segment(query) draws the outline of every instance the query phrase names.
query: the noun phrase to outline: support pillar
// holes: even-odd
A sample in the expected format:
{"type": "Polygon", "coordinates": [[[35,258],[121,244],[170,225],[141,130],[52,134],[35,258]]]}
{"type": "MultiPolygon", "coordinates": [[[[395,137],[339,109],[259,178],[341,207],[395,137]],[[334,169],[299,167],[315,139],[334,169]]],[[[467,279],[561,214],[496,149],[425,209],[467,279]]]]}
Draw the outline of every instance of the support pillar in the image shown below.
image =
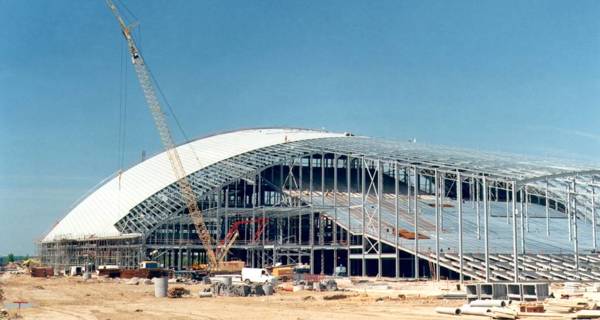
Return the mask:
{"type": "Polygon", "coordinates": [[[516,184],[513,180],[512,185],[512,224],[513,256],[513,266],[514,282],[519,282],[518,256],[518,249],[517,242],[518,244],[517,233],[517,220],[516,216],[517,214],[516,199],[517,197],[516,184]]]}
{"type": "Polygon", "coordinates": [[[436,255],[435,280],[438,281],[440,280],[439,273],[440,269],[439,265],[440,261],[440,183],[439,174],[436,168],[434,175],[435,175],[434,179],[435,189],[435,237],[436,235],[435,247],[436,255]]]}
{"type": "Polygon", "coordinates": [[[350,155],[348,153],[346,164],[346,175],[347,195],[348,199],[347,203],[348,209],[348,218],[347,241],[346,245],[347,249],[347,275],[350,276],[352,275],[351,270],[351,248],[350,250],[351,242],[351,232],[352,228],[351,223],[351,164],[352,160],[350,155]]]}
{"type": "Polygon", "coordinates": [[[394,196],[395,202],[395,226],[394,230],[395,252],[396,253],[395,260],[395,276],[397,280],[400,275],[400,250],[398,249],[399,245],[399,232],[398,234],[399,228],[399,171],[398,164],[396,161],[394,164],[394,186],[395,198],[394,196]]]}
{"type": "Polygon", "coordinates": [[[597,232],[596,227],[597,229],[597,224],[595,208],[595,187],[592,187],[591,207],[592,221],[592,235],[593,247],[596,251],[598,249],[597,244],[597,232]]]}
{"type": "Polygon", "coordinates": [[[457,176],[456,180],[457,186],[457,199],[458,221],[458,235],[459,239],[458,243],[459,255],[459,278],[461,285],[464,281],[464,270],[463,247],[463,223],[462,200],[462,180],[460,172],[457,171],[457,176]]]}
{"type": "Polygon", "coordinates": [[[580,265],[579,256],[578,230],[578,228],[577,207],[576,184],[576,179],[573,179],[573,220],[574,226],[573,224],[574,238],[574,255],[576,271],[577,278],[580,279],[580,273],[579,269],[580,265]]]}
{"type": "Polygon", "coordinates": [[[418,225],[418,204],[419,182],[419,176],[418,171],[416,167],[414,167],[414,177],[415,181],[414,194],[414,201],[413,199],[414,205],[414,231],[415,235],[414,244],[414,257],[415,279],[419,280],[419,264],[418,249],[419,251],[418,243],[419,233],[418,235],[419,230],[418,225]]]}
{"type": "Polygon", "coordinates": [[[484,211],[484,243],[485,249],[484,247],[485,253],[485,272],[486,282],[490,282],[490,270],[489,247],[489,219],[488,214],[489,216],[488,205],[488,195],[489,189],[488,191],[487,181],[486,177],[483,177],[483,197],[484,207],[483,205],[484,211]]]}

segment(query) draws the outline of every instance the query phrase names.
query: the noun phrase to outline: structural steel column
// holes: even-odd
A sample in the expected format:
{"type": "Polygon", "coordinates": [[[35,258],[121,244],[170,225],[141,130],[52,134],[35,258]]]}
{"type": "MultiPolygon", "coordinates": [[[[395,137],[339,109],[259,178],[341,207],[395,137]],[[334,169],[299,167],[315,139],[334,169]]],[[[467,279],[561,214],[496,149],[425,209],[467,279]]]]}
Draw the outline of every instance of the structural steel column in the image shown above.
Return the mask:
{"type": "Polygon", "coordinates": [[[506,223],[509,224],[510,224],[509,214],[509,210],[510,194],[508,186],[508,184],[505,184],[506,204],[506,223]]]}
{"type": "MultiPolygon", "coordinates": [[[[254,181],[253,180],[254,183],[252,189],[252,199],[251,197],[252,205],[252,221],[255,222],[256,220],[256,208],[257,200],[256,202],[257,186],[257,179],[256,175],[259,173],[255,172],[254,181]]],[[[251,236],[252,240],[251,239],[252,247],[252,267],[256,267],[255,255],[256,243],[254,236],[256,232],[256,224],[252,222],[251,226],[252,232],[251,236]]]]}
{"type": "Polygon", "coordinates": [[[351,277],[351,257],[350,259],[351,251],[350,247],[351,245],[351,157],[348,153],[346,164],[346,178],[348,202],[348,217],[347,240],[347,275],[351,277]]]}
{"type": "Polygon", "coordinates": [[[398,242],[399,238],[398,229],[399,231],[399,173],[398,162],[394,162],[394,172],[395,204],[395,226],[394,230],[395,250],[396,255],[395,260],[395,277],[399,279],[400,271],[400,259],[399,254],[400,252],[398,248],[399,244],[398,242]]]}
{"type": "Polygon", "coordinates": [[[521,240],[521,254],[525,254],[525,232],[524,211],[524,202],[523,204],[524,197],[524,193],[522,188],[520,191],[520,203],[521,207],[520,216],[520,220],[521,240]]]}
{"type": "Polygon", "coordinates": [[[597,237],[596,227],[597,221],[596,222],[595,204],[595,189],[592,185],[591,209],[592,219],[592,233],[593,247],[596,251],[597,249],[597,237]]]}
{"type": "Polygon", "coordinates": [[[440,183],[439,182],[440,194],[440,227],[443,232],[444,224],[444,202],[446,195],[446,182],[445,173],[439,173],[440,183]]]}
{"type": "Polygon", "coordinates": [[[517,236],[517,220],[516,216],[517,212],[516,202],[517,194],[516,188],[516,184],[513,180],[512,185],[512,221],[513,227],[512,225],[513,249],[513,266],[514,282],[519,282],[518,258],[518,250],[517,245],[518,241],[517,236]]]}
{"type": "Polygon", "coordinates": [[[325,155],[323,152],[321,155],[321,183],[322,203],[322,207],[325,207],[325,155]]]}
{"type": "Polygon", "coordinates": [[[320,274],[324,274],[324,224],[325,219],[323,214],[325,205],[325,153],[321,152],[321,186],[322,204],[322,208],[319,214],[319,243],[321,247],[320,253],[321,267],[320,274]]]}
{"type": "Polygon", "coordinates": [[[479,240],[481,239],[480,228],[480,203],[479,205],[480,191],[479,182],[478,180],[474,180],[475,186],[475,190],[476,198],[475,202],[476,206],[476,213],[477,239],[479,240]]]}
{"type": "Polygon", "coordinates": [[[298,205],[299,209],[298,212],[298,240],[297,238],[298,251],[297,262],[302,264],[302,207],[303,185],[303,157],[299,157],[299,172],[298,187],[300,195],[300,201],[298,205]]]}
{"type": "MultiPolygon", "coordinates": [[[[262,207],[262,214],[263,220],[265,217],[265,212],[264,205],[262,197],[262,176],[261,172],[258,172],[258,177],[257,196],[257,200],[256,200],[258,208],[262,207]]],[[[262,243],[261,248],[261,266],[264,266],[265,264],[264,233],[264,231],[261,236],[261,239],[257,239],[257,240],[261,240],[262,243]]],[[[254,235],[253,233],[253,238],[255,238],[256,230],[255,231],[254,235]]]]}
{"type": "Polygon", "coordinates": [[[365,171],[365,160],[363,156],[361,159],[361,212],[362,230],[361,234],[362,236],[361,243],[362,251],[361,249],[362,255],[362,268],[361,272],[363,277],[366,276],[366,267],[365,250],[366,252],[365,245],[366,229],[365,224],[366,226],[365,213],[365,176],[366,178],[365,171]]]}
{"type": "MultiPolygon", "coordinates": [[[[262,244],[261,257],[261,261],[262,267],[265,267],[266,265],[265,260],[266,262],[265,236],[266,232],[264,230],[261,235],[262,244]]],[[[265,208],[266,207],[262,206],[262,217],[263,221],[266,225],[265,228],[268,228],[268,224],[266,219],[266,215],[265,208]]]]}
{"type": "Polygon", "coordinates": [[[378,277],[383,276],[382,271],[382,251],[381,232],[381,228],[382,224],[381,219],[381,205],[383,193],[383,165],[380,160],[377,160],[377,194],[377,205],[378,227],[378,277]]]}
{"type": "MultiPolygon", "coordinates": [[[[224,205],[225,209],[224,226],[224,230],[229,230],[229,209],[228,211],[229,205],[229,199],[230,201],[229,194],[229,186],[227,186],[227,187],[225,190],[225,201],[224,205]]],[[[224,260],[225,261],[227,261],[227,255],[225,255],[224,260]]]]}
{"type": "Polygon", "coordinates": [[[415,279],[419,279],[419,269],[418,246],[418,240],[419,236],[418,231],[418,207],[419,179],[419,175],[416,167],[413,167],[414,171],[414,176],[415,182],[414,193],[413,198],[414,196],[414,234],[415,232],[414,241],[414,255],[415,279]]]}
{"type": "Polygon", "coordinates": [[[526,185],[524,190],[525,198],[525,209],[524,213],[525,217],[525,227],[528,234],[529,232],[529,220],[528,209],[530,200],[530,196],[528,191],[528,187],[526,185]]]}
{"type": "Polygon", "coordinates": [[[436,273],[435,278],[438,282],[440,280],[439,276],[440,248],[440,204],[439,206],[440,198],[440,191],[439,174],[436,168],[434,171],[435,199],[435,233],[436,239],[435,243],[436,259],[436,267],[435,271],[436,273]]]}
{"type": "Polygon", "coordinates": [[[488,191],[487,181],[486,177],[483,177],[483,191],[484,213],[484,233],[485,267],[485,272],[486,282],[490,282],[490,277],[489,244],[489,233],[488,200],[488,191]]]}
{"type": "Polygon", "coordinates": [[[314,206],[313,199],[313,159],[311,154],[309,157],[309,195],[310,203],[311,207],[309,207],[310,211],[309,232],[310,240],[309,238],[310,252],[310,273],[314,275],[314,213],[313,204],[314,206]]]}
{"type": "Polygon", "coordinates": [[[579,254],[578,231],[578,227],[577,208],[576,183],[576,179],[573,179],[573,220],[574,226],[573,224],[574,234],[574,246],[576,273],[578,279],[580,279],[580,274],[579,269],[580,263],[579,258],[579,254]]]}
{"type": "Polygon", "coordinates": [[[333,264],[332,275],[335,275],[335,270],[337,266],[338,243],[337,230],[337,225],[338,221],[337,216],[337,204],[338,182],[338,156],[334,152],[334,161],[333,165],[334,175],[334,189],[333,200],[334,212],[333,235],[333,244],[334,248],[333,257],[333,264]]]}
{"type": "Polygon", "coordinates": [[[220,219],[220,209],[222,188],[217,191],[217,205],[215,211],[216,209],[216,245],[217,243],[217,246],[221,239],[221,227],[222,225],[220,219]]]}
{"type": "Polygon", "coordinates": [[[457,179],[456,177],[457,185],[457,199],[458,221],[458,231],[459,241],[458,245],[459,253],[459,278],[461,285],[464,281],[464,270],[463,247],[463,223],[462,200],[462,179],[460,174],[457,170],[457,179]]]}
{"type": "Polygon", "coordinates": [[[571,211],[571,190],[570,185],[567,187],[567,191],[565,207],[566,207],[565,211],[567,215],[569,240],[571,243],[573,238],[572,235],[572,230],[571,211]]]}
{"type": "Polygon", "coordinates": [[[550,234],[550,233],[549,220],[550,222],[549,215],[549,190],[548,192],[549,187],[549,183],[547,179],[546,178],[545,193],[545,205],[546,225],[546,234],[548,238],[550,234]]]}

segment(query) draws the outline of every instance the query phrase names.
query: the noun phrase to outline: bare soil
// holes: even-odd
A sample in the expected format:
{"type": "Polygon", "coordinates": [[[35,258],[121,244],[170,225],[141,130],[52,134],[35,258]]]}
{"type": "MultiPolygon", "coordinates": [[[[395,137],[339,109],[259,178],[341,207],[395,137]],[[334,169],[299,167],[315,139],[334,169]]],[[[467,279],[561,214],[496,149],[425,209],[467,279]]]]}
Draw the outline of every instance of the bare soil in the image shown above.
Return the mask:
{"type": "MultiPolygon", "coordinates": [[[[84,282],[81,278],[33,278],[28,275],[5,275],[0,278],[0,288],[4,290],[5,304],[15,301],[27,301],[32,305],[22,309],[20,315],[25,319],[92,319],[111,320],[166,319],[178,320],[189,319],[259,319],[263,320],[280,319],[341,319],[345,320],[360,319],[447,319],[453,316],[435,314],[434,308],[438,306],[461,306],[464,301],[442,300],[421,293],[432,292],[426,288],[419,290],[412,283],[395,284],[394,290],[383,290],[379,292],[323,292],[303,291],[294,293],[278,291],[274,296],[258,297],[222,297],[200,298],[196,295],[204,286],[176,284],[189,290],[193,295],[179,299],[155,298],[153,285],[130,285],[120,282],[92,279],[84,282]],[[347,295],[347,298],[336,300],[325,300],[323,297],[341,293],[347,295]]],[[[463,316],[459,319],[482,319],[479,317],[463,316]]],[[[15,317],[16,309],[10,308],[11,318],[15,317]]]]}

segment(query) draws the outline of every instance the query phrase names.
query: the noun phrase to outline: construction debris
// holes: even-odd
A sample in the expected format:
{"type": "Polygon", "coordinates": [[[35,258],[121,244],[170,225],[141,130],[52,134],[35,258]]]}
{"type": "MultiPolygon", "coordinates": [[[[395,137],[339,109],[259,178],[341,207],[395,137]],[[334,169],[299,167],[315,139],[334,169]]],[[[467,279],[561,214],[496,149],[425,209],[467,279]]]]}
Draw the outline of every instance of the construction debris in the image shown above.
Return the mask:
{"type": "Polygon", "coordinates": [[[251,285],[245,284],[226,284],[223,282],[214,282],[211,286],[205,289],[201,292],[209,293],[215,296],[239,296],[243,297],[250,296],[257,296],[272,295],[274,292],[274,287],[270,284],[255,284],[251,285]]]}
{"type": "Polygon", "coordinates": [[[166,295],[170,298],[180,298],[185,295],[189,295],[190,293],[190,291],[182,287],[174,287],[168,289],[168,295],[166,295]]]}
{"type": "Polygon", "coordinates": [[[323,300],[336,300],[345,299],[349,296],[345,294],[332,294],[334,295],[325,296],[324,295],[323,300]]]}

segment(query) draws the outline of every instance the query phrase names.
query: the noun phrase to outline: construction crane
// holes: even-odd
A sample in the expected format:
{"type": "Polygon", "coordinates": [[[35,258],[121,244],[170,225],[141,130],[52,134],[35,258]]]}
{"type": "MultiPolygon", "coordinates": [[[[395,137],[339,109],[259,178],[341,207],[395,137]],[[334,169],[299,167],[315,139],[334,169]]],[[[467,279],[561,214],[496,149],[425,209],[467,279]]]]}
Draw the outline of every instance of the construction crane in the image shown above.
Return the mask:
{"type": "MultiPolygon", "coordinates": [[[[150,73],[138,48],[132,36],[130,26],[126,24],[114,3],[110,0],[105,0],[108,6],[119,23],[122,33],[127,43],[132,62],[149,108],[157,128],[164,148],[168,156],[180,190],[181,195],[187,206],[188,210],[205,251],[208,259],[208,267],[209,271],[214,271],[219,270],[219,262],[222,261],[223,255],[218,260],[213,247],[213,240],[205,224],[202,213],[190,183],[186,174],[166,120],[161,108],[151,77],[150,73]]],[[[228,249],[231,245],[227,243],[223,246],[228,249]]]]}

